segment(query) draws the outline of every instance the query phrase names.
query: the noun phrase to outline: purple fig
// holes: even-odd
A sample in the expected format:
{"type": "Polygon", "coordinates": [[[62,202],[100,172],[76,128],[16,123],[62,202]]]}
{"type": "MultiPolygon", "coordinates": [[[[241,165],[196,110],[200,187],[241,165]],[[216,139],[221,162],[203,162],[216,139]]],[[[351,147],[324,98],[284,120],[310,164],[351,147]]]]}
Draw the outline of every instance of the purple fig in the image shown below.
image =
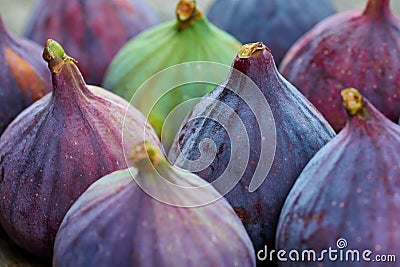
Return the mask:
{"type": "MultiPolygon", "coordinates": [[[[13,121],[0,138],[0,210],[0,223],[14,242],[31,253],[41,257],[49,257],[52,253],[55,235],[64,216],[71,205],[89,185],[101,177],[114,171],[127,167],[122,144],[122,129],[125,121],[125,140],[130,143],[137,142],[144,139],[145,119],[137,110],[130,108],[128,102],[104,89],[92,86],[86,86],[74,59],[66,55],[62,47],[55,41],[49,39],[43,53],[43,57],[47,62],[53,78],[53,92],[48,94],[25,110],[13,121]]],[[[148,134],[147,138],[157,143],[157,137],[151,129],[146,127],[148,134]]]]}
{"type": "MultiPolygon", "coordinates": [[[[187,169],[193,169],[192,164],[202,156],[200,151],[212,154],[210,146],[202,146],[203,140],[212,140],[216,149],[215,159],[202,170],[195,172],[201,177],[210,182],[218,181],[222,173],[229,173],[228,179],[234,180],[239,178],[240,182],[225,196],[242,220],[252,240],[256,250],[263,249],[265,244],[273,249],[275,241],[275,233],[281,208],[291,187],[303,168],[319,149],[325,145],[335,135],[333,130],[318,111],[298,91],[279,74],[275,66],[270,50],[260,42],[245,45],[234,60],[233,69],[224,82],[201,100],[195,107],[184,123],[169,154],[169,159],[178,166],[187,169]],[[271,156],[262,159],[264,145],[268,150],[273,144],[273,140],[261,132],[259,125],[266,121],[275,120],[276,129],[272,127],[266,134],[272,135],[276,134],[276,148],[275,157],[271,156]],[[256,173],[258,163],[263,165],[265,161],[273,161],[270,171],[265,173],[265,179],[259,188],[252,188],[252,180],[256,173]],[[244,147],[236,145],[247,138],[249,142],[249,156],[239,156],[244,147]],[[228,166],[236,166],[241,165],[243,161],[248,162],[244,166],[244,175],[235,169],[230,170],[228,166]],[[273,115],[259,118],[254,113],[267,114],[268,102],[273,115]],[[243,95],[249,95],[253,102],[251,107],[244,100],[243,95]],[[242,123],[248,136],[239,132],[242,123]],[[231,113],[224,111],[225,106],[230,106],[231,113]],[[215,114],[220,120],[209,119],[215,114]],[[259,91],[252,91],[254,83],[259,91]],[[249,78],[245,80],[243,73],[249,78]],[[234,152],[234,146],[239,148],[234,152]],[[236,120],[237,115],[240,119],[236,120]]],[[[216,189],[225,194],[223,186],[216,189]]]]}
{"type": "Polygon", "coordinates": [[[155,14],[147,5],[146,0],[71,0],[67,1],[61,0],[38,0],[25,32],[25,36],[43,45],[48,38],[59,40],[72,57],[79,59],[79,67],[87,82],[94,85],[101,85],[102,80],[105,72],[112,59],[123,45],[130,39],[145,29],[157,24],[158,20],[155,14]]]}
{"type": "Polygon", "coordinates": [[[234,266],[247,267],[255,266],[255,254],[250,240],[241,222],[229,204],[212,186],[193,174],[170,165],[158,148],[148,143],[141,143],[133,149],[132,160],[135,167],[113,173],[95,182],[75,203],[64,218],[56,238],[53,267],[103,267],[113,266],[164,267],[177,266],[230,267],[234,266]],[[216,199],[212,203],[196,207],[192,205],[202,199],[216,199]],[[169,190],[161,180],[181,187],[182,190],[169,190]],[[156,197],[157,195],[165,197],[171,204],[167,204],[156,197]],[[194,188],[195,192],[186,192],[184,188],[194,188]],[[153,191],[153,195],[146,194],[147,190],[153,191]],[[140,186],[134,182],[133,178],[142,185],[140,186]]]}
{"type": "MultiPolygon", "coordinates": [[[[400,210],[400,186],[397,181],[400,174],[400,127],[386,118],[366,99],[356,90],[351,88],[342,91],[343,104],[347,113],[348,121],[345,127],[335,138],[316,154],[300,175],[292,189],[286,201],[280,217],[277,235],[277,248],[289,251],[293,249],[300,251],[310,249],[320,253],[325,249],[333,248],[337,252],[332,256],[345,255],[340,261],[330,261],[328,254],[320,261],[311,261],[302,263],[289,261],[279,266],[376,266],[376,262],[367,262],[361,253],[369,249],[372,253],[366,256],[372,260],[376,254],[394,255],[400,250],[400,217],[392,211],[400,210]],[[346,257],[352,257],[347,250],[357,251],[361,263],[346,257]]],[[[381,266],[399,266],[389,261],[381,266]]],[[[316,255],[321,258],[321,253],[316,255]]]]}
{"type": "Polygon", "coordinates": [[[334,14],[335,10],[330,0],[261,0],[216,0],[208,12],[208,16],[211,22],[235,36],[243,43],[253,42],[257,40],[263,41],[271,50],[277,65],[279,65],[282,59],[291,46],[305,33],[317,23],[328,16],[334,14]]]}
{"type": "Polygon", "coordinates": [[[342,108],[339,95],[342,89],[348,87],[360,88],[362,94],[366,96],[383,114],[393,121],[397,122],[400,112],[400,19],[391,12],[389,5],[390,0],[369,0],[364,11],[350,11],[331,16],[317,25],[305,35],[293,46],[285,57],[280,67],[281,73],[301,91],[321,112],[327,119],[337,132],[345,126],[346,116],[342,108]]]}
{"type": "Polygon", "coordinates": [[[36,44],[24,38],[16,36],[6,29],[0,16],[0,108],[0,135],[14,118],[24,109],[34,102],[42,97],[51,90],[51,78],[45,63],[41,58],[42,49],[36,44]]]}

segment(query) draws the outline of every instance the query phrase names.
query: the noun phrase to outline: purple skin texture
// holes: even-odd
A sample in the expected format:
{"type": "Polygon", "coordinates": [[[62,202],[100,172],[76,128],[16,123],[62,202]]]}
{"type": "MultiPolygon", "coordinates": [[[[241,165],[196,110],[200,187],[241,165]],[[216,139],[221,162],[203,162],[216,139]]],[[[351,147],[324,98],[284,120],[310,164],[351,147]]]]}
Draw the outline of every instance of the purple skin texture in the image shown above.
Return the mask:
{"type": "MultiPolygon", "coordinates": [[[[51,257],[54,243],[54,239],[62,219],[71,205],[94,181],[107,174],[127,167],[122,147],[122,125],[125,113],[129,103],[104,89],[86,85],[73,59],[68,57],[62,49],[65,56],[57,56],[48,60],[53,80],[53,92],[48,94],[25,110],[11,123],[0,139],[0,211],[0,223],[13,241],[29,252],[40,257],[51,257]]],[[[132,107],[126,115],[126,123],[130,129],[126,131],[125,139],[129,144],[143,140],[143,130],[145,126],[145,118],[132,107]]],[[[154,132],[150,130],[149,139],[158,144],[157,138],[154,132]]],[[[45,51],[55,42],[50,39],[45,51]]]]}
{"type": "Polygon", "coordinates": [[[248,0],[244,1],[240,0],[217,0],[210,9],[208,16],[211,22],[235,36],[243,43],[255,42],[259,40],[263,41],[271,50],[277,65],[279,65],[283,57],[293,44],[305,33],[321,20],[336,12],[334,8],[329,0],[248,0]]]}
{"type": "Polygon", "coordinates": [[[297,42],[286,55],[280,67],[281,74],[295,85],[323,114],[336,131],[340,131],[346,123],[346,115],[341,105],[340,92],[343,88],[352,87],[359,89],[382,113],[394,122],[398,121],[400,114],[400,19],[393,14],[389,7],[389,0],[369,0],[365,11],[352,11],[331,16],[317,25],[297,42]]]}
{"type": "Polygon", "coordinates": [[[171,166],[164,157],[152,153],[151,157],[147,155],[133,168],[115,172],[97,181],[81,196],[68,212],[63,221],[56,238],[53,267],[92,267],[129,266],[164,267],[178,266],[193,267],[197,266],[208,267],[230,267],[234,266],[249,267],[255,266],[255,254],[250,240],[241,222],[228,202],[212,187],[205,188],[196,194],[184,193],[173,191],[166,192],[170,199],[185,199],[217,197],[218,201],[199,207],[192,208],[171,206],[161,202],[144,192],[132,178],[133,173],[136,179],[140,179],[157,190],[164,190],[157,180],[156,172],[162,173],[161,178],[181,186],[192,187],[204,186],[207,182],[192,174],[171,166]]]}
{"type": "MultiPolygon", "coordinates": [[[[354,89],[344,90],[345,102],[348,113],[348,120],[344,129],[313,158],[300,175],[292,189],[286,201],[280,217],[277,233],[277,249],[292,250],[314,249],[318,252],[329,248],[338,249],[336,244],[338,239],[343,238],[347,240],[348,248],[361,251],[372,250],[371,260],[378,254],[384,255],[397,254],[400,248],[400,217],[397,212],[400,208],[400,185],[398,180],[400,176],[400,127],[386,118],[354,89]],[[362,103],[355,109],[351,106],[356,103],[362,103]]],[[[349,262],[343,263],[329,261],[326,256],[323,266],[375,266],[377,262],[349,262]]],[[[290,262],[282,263],[278,266],[322,266],[318,262],[298,263],[290,262]]],[[[381,265],[391,267],[397,267],[399,263],[387,262],[381,265]]]]}
{"type": "MultiPolygon", "coordinates": [[[[243,57],[239,54],[234,60],[232,67],[248,76],[259,88],[269,104],[276,124],[276,152],[272,167],[261,187],[252,193],[247,191],[259,159],[262,139],[257,120],[249,108],[239,96],[246,88],[235,72],[231,72],[222,84],[204,97],[216,99],[231,107],[238,115],[245,125],[250,143],[250,154],[247,168],[239,183],[225,196],[242,220],[257,252],[266,245],[273,250],[275,242],[275,233],[281,208],[291,187],[303,168],[319,149],[325,145],[335,135],[333,130],[318,111],[289,83],[279,74],[275,66],[270,50],[261,43],[245,45],[242,50],[255,48],[255,52],[249,56],[243,57]],[[231,88],[235,93],[230,90],[225,88],[231,88]]],[[[231,155],[231,141],[225,131],[229,131],[234,137],[236,125],[228,125],[225,130],[217,123],[211,120],[201,119],[211,113],[218,113],[218,106],[214,107],[205,106],[201,100],[187,118],[170,151],[169,158],[172,163],[184,169],[190,167],[182,163],[182,158],[178,156],[180,151],[185,158],[191,160],[199,159],[200,153],[198,147],[202,139],[209,138],[214,142],[218,151],[214,160],[207,168],[197,173],[201,177],[210,182],[216,180],[226,168],[231,155]]],[[[266,108],[260,104],[256,110],[262,110],[266,108]]]]}
{"type": "Polygon", "coordinates": [[[48,38],[58,40],[69,53],[69,55],[79,60],[80,69],[88,84],[101,85],[102,80],[108,66],[112,59],[123,45],[129,40],[142,31],[158,23],[158,19],[155,14],[148,6],[145,0],[39,0],[33,12],[25,32],[25,36],[39,43],[44,45],[48,38]]]}
{"type": "Polygon", "coordinates": [[[34,102],[42,97],[47,93],[51,91],[51,77],[46,64],[42,59],[41,55],[43,50],[40,46],[24,38],[16,36],[7,30],[0,16],[0,107],[0,135],[17,115],[34,102]]]}

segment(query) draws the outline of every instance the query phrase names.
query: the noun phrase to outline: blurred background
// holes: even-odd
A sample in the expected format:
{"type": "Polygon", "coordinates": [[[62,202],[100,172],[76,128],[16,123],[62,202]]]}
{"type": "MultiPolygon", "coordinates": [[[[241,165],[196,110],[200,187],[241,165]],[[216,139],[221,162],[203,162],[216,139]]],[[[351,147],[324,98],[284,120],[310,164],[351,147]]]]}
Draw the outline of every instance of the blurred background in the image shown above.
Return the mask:
{"type": "MultiPolygon", "coordinates": [[[[35,3],[35,0],[0,0],[0,12],[7,27],[13,32],[17,34],[22,34],[29,15],[35,3]]],[[[151,5],[159,14],[162,20],[169,20],[175,17],[174,9],[178,0],[147,0],[151,5]]],[[[332,0],[332,2],[336,7],[340,11],[363,8],[367,1],[365,0],[332,0]]],[[[197,2],[203,12],[207,14],[207,9],[214,0],[198,0],[197,2]]],[[[400,15],[400,1],[391,1],[392,8],[395,12],[400,15]]]]}

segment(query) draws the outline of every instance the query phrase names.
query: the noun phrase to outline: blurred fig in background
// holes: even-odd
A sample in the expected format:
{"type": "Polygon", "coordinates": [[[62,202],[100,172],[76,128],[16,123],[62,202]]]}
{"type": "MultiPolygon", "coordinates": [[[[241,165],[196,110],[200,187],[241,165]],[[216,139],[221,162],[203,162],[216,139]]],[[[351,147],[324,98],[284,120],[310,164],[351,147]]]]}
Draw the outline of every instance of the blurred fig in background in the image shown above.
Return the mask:
{"type": "Polygon", "coordinates": [[[276,64],[279,65],[284,55],[289,49],[304,33],[310,29],[321,20],[336,12],[330,0],[226,0],[216,0],[209,10],[208,15],[211,22],[235,36],[243,43],[262,41],[270,48],[274,57],[276,64]]]}
{"type": "Polygon", "coordinates": [[[42,53],[43,49],[37,44],[26,39],[15,35],[7,30],[0,15],[0,135],[14,118],[22,111],[31,104],[42,97],[51,90],[51,77],[46,64],[42,59],[42,53]]]}
{"type": "Polygon", "coordinates": [[[337,132],[345,126],[346,116],[340,101],[340,92],[343,88],[350,87],[358,88],[381,112],[394,122],[398,121],[400,113],[400,19],[390,11],[389,0],[368,0],[366,8],[362,11],[353,11],[336,14],[328,18],[317,25],[297,42],[286,55],[280,67],[281,73],[301,91],[324,115],[337,132]]]}
{"type": "Polygon", "coordinates": [[[100,85],[106,70],[112,59],[120,48],[131,38],[147,28],[156,24],[158,19],[145,0],[55,0],[38,0],[34,10],[27,24],[25,35],[29,38],[37,42],[43,46],[48,38],[56,39],[62,44],[72,57],[79,59],[79,67],[88,84],[100,85]]]}

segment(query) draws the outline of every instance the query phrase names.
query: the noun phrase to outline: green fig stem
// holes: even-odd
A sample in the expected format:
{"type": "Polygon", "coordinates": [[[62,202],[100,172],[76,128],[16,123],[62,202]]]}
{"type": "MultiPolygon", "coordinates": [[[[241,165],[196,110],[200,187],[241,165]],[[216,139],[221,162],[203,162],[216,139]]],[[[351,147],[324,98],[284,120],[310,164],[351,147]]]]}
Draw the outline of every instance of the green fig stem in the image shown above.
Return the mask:
{"type": "Polygon", "coordinates": [[[251,43],[243,45],[241,49],[238,54],[239,57],[242,58],[256,57],[262,54],[266,47],[262,42],[257,42],[259,43],[251,43]]]}
{"type": "Polygon", "coordinates": [[[369,16],[376,17],[380,17],[387,13],[390,13],[390,0],[369,0],[365,9],[364,14],[369,16]]]}
{"type": "Polygon", "coordinates": [[[180,0],[177,5],[176,10],[177,21],[178,29],[182,30],[191,26],[193,22],[202,18],[202,13],[197,9],[196,2],[195,0],[180,0]]]}
{"type": "Polygon", "coordinates": [[[341,94],[344,108],[345,108],[348,115],[351,116],[357,116],[362,118],[366,118],[368,116],[369,112],[367,107],[363,99],[363,97],[357,89],[353,88],[347,88],[342,91],[341,94]]]}
{"type": "Polygon", "coordinates": [[[77,61],[67,55],[61,45],[55,41],[51,39],[47,39],[46,45],[43,52],[43,58],[48,64],[50,70],[52,74],[59,74],[62,69],[65,63],[70,62],[77,63],[77,61]]]}
{"type": "Polygon", "coordinates": [[[134,146],[130,153],[130,159],[135,167],[139,169],[141,169],[145,167],[155,167],[159,166],[161,163],[165,163],[166,161],[165,157],[162,154],[159,148],[156,146],[147,141],[144,142],[140,143],[139,143],[134,146]],[[150,166],[149,165],[150,162],[150,166]]]}

